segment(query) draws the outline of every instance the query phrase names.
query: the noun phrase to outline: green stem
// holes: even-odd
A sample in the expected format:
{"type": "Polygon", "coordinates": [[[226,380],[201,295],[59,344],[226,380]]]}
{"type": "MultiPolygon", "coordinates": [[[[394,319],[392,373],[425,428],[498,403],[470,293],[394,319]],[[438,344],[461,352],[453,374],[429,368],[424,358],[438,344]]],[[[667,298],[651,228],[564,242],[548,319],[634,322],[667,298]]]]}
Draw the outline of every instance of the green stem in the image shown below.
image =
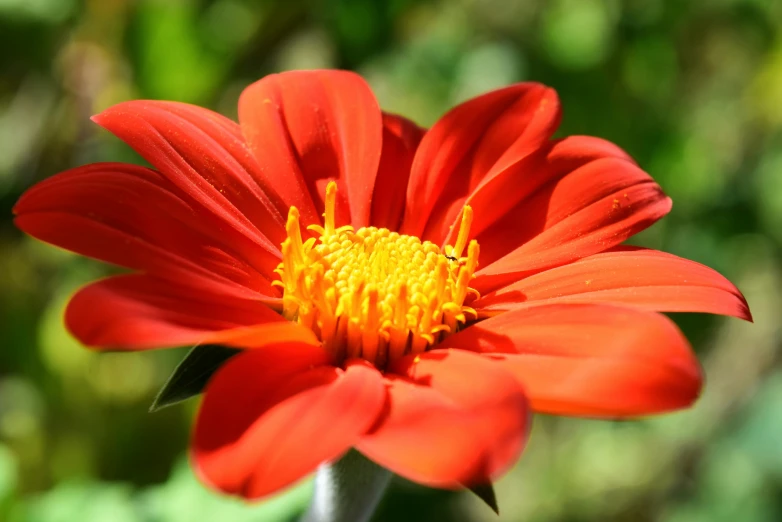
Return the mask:
{"type": "Polygon", "coordinates": [[[312,503],[300,522],[366,522],[370,519],[391,479],[392,473],[369,460],[356,450],[351,450],[336,462],[323,465],[318,469],[315,480],[315,488],[312,503]]]}

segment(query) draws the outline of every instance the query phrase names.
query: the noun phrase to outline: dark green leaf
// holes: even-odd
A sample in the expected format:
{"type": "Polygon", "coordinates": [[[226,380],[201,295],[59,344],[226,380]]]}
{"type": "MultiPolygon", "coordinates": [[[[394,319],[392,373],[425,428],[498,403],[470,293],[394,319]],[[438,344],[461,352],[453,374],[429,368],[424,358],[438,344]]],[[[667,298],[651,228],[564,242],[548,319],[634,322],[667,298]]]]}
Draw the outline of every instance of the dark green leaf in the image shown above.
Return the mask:
{"type": "Polygon", "coordinates": [[[495,513],[499,515],[499,510],[493,485],[490,483],[467,488],[471,491],[489,506],[495,513]]]}
{"type": "Polygon", "coordinates": [[[150,412],[154,412],[192,397],[201,393],[213,373],[230,358],[237,354],[241,350],[215,345],[200,345],[193,348],[178,365],[156,397],[150,408],[150,412]]]}

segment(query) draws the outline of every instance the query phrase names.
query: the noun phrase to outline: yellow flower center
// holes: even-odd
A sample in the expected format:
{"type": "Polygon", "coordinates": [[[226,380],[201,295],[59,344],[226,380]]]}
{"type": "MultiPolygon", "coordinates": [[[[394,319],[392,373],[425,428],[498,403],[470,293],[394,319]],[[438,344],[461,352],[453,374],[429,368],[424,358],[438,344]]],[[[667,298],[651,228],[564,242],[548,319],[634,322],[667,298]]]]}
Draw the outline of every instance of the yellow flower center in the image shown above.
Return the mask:
{"type": "Polygon", "coordinates": [[[323,227],[314,225],[307,227],[320,235],[302,242],[298,210],[291,206],[286,227],[287,237],[282,244],[283,261],[276,270],[281,280],[273,283],[283,288],[283,316],[311,329],[338,361],[359,356],[380,368],[403,355],[421,353],[456,330],[469,319],[477,317],[475,311],[464,305],[467,296],[478,292],[468,286],[477,266],[479,247],[475,240],[466,245],[473,214],[469,206],[464,206],[456,245],[441,249],[433,243],[382,228],[366,227],[355,231],[351,226],[335,227],[336,183],[327,186],[323,227]],[[466,246],[468,255],[461,257],[466,246]]]}

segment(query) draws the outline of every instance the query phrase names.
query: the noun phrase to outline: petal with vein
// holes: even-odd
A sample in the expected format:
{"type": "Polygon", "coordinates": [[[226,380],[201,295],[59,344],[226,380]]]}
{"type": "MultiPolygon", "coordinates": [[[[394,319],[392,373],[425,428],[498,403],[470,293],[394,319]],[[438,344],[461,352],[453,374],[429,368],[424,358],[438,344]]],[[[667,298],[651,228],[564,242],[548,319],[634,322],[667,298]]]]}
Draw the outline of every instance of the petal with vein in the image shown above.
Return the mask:
{"type": "Polygon", "coordinates": [[[23,195],[14,208],[16,226],[34,237],[72,251],[107,262],[199,288],[211,293],[257,298],[277,294],[270,285],[271,272],[278,261],[273,257],[264,257],[262,249],[256,246],[244,252],[223,233],[219,223],[182,198],[175,187],[157,172],[143,167],[118,163],[97,163],[65,171],[34,186],[23,195]]]}
{"type": "Polygon", "coordinates": [[[550,304],[510,311],[471,326],[445,340],[443,346],[475,351],[484,354],[514,374],[523,386],[535,411],[544,413],[598,417],[631,417],[674,410],[690,406],[700,394],[702,378],[698,363],[686,339],[670,319],[662,315],[633,308],[604,304],[550,304]]]}
{"type": "Polygon", "coordinates": [[[287,339],[315,343],[315,338],[309,330],[285,320],[277,313],[260,301],[212,294],[202,290],[141,274],[132,274],[112,277],[88,285],[77,292],[68,304],[65,316],[65,323],[71,333],[83,343],[94,348],[133,350],[201,344],[206,342],[226,344],[239,347],[253,347],[287,339]]]}
{"type": "Polygon", "coordinates": [[[499,288],[532,273],[563,264],[600,252],[617,245],[655,222],[671,209],[671,201],[647,174],[629,160],[612,157],[604,157],[589,162],[546,184],[483,232],[477,236],[481,249],[481,268],[477,273],[473,286],[483,293],[499,288]]]}
{"type": "Polygon", "coordinates": [[[212,111],[182,103],[140,100],[126,102],[112,106],[92,119],[127,143],[158,170],[189,199],[202,209],[208,211],[221,225],[223,235],[230,236],[230,240],[245,249],[254,248],[256,258],[264,254],[273,263],[279,256],[279,244],[285,238],[284,226],[287,209],[263,181],[244,141],[239,138],[235,123],[212,111]]]}
{"type": "Polygon", "coordinates": [[[629,247],[621,247],[587,257],[572,263],[540,272],[488,294],[470,305],[481,313],[507,310],[545,303],[566,302],[622,304],[635,306],[649,310],[667,312],[700,312],[727,315],[752,320],[746,301],[740,292],[731,282],[714,270],[698,263],[659,251],[629,247]]]}
{"type": "Polygon", "coordinates": [[[406,192],[412,163],[415,152],[425,131],[409,120],[400,116],[383,113],[383,148],[372,200],[372,216],[371,225],[380,228],[387,228],[391,230],[398,230],[404,213],[406,192]]]}
{"type": "Polygon", "coordinates": [[[493,91],[467,101],[449,111],[427,132],[416,152],[408,186],[402,233],[418,236],[436,243],[444,243],[449,227],[458,217],[467,197],[484,187],[505,178],[515,177],[525,160],[547,142],[558,125],[561,115],[556,92],[538,83],[521,83],[493,91]]]}
{"type": "Polygon", "coordinates": [[[192,445],[192,458],[199,476],[208,484],[224,492],[254,499],[270,495],[311,473],[322,462],[336,459],[356,443],[376,420],[387,400],[382,378],[377,370],[362,361],[349,364],[345,370],[329,366],[323,348],[305,345],[289,344],[241,353],[220,368],[208,385],[196,424],[192,445]]]}
{"type": "Polygon", "coordinates": [[[506,471],[518,458],[526,441],[530,421],[527,402],[522,388],[509,372],[475,354],[457,350],[434,350],[418,356],[408,356],[393,363],[386,374],[389,397],[388,409],[374,430],[362,439],[357,448],[372,460],[406,478],[428,486],[453,488],[486,483],[506,471]]]}
{"type": "Polygon", "coordinates": [[[337,226],[350,223],[357,228],[368,225],[373,191],[382,149],[383,129],[380,108],[368,85],[358,74],[345,71],[316,70],[312,71],[294,71],[266,76],[245,89],[239,100],[239,120],[248,143],[260,167],[260,171],[267,184],[273,187],[287,206],[296,206],[300,212],[302,225],[320,223],[324,207],[325,188],[330,181],[337,181],[337,226]]]}

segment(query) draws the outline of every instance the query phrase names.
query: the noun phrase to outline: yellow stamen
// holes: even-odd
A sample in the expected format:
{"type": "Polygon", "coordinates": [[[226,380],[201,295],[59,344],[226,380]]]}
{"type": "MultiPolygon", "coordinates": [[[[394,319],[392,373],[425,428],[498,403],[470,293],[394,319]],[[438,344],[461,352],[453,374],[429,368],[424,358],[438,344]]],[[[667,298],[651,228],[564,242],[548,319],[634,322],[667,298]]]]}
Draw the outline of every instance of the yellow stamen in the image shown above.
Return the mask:
{"type": "Polygon", "coordinates": [[[335,233],[335,219],[336,197],[337,187],[335,182],[330,182],[327,186],[326,192],[324,220],[325,228],[324,236],[329,237],[335,233]]]}
{"type": "Polygon", "coordinates": [[[467,243],[469,232],[472,222],[473,215],[471,207],[468,204],[463,209],[461,223],[456,242],[454,246],[452,255],[457,258],[460,257],[467,243]]]}
{"type": "Polygon", "coordinates": [[[298,210],[291,207],[286,225],[287,237],[282,245],[283,260],[276,270],[281,279],[274,284],[283,288],[283,316],[313,330],[337,360],[361,357],[381,368],[404,355],[422,353],[447,336],[454,333],[467,321],[477,318],[476,311],[464,304],[478,294],[469,284],[477,267],[479,250],[477,241],[468,242],[472,211],[468,205],[464,208],[455,246],[447,246],[442,250],[433,243],[375,227],[365,227],[354,232],[351,226],[336,227],[335,218],[337,186],[333,181],[326,188],[324,226],[313,225],[308,228],[321,236],[302,242],[298,210]],[[466,246],[467,256],[461,257],[466,246]]]}

